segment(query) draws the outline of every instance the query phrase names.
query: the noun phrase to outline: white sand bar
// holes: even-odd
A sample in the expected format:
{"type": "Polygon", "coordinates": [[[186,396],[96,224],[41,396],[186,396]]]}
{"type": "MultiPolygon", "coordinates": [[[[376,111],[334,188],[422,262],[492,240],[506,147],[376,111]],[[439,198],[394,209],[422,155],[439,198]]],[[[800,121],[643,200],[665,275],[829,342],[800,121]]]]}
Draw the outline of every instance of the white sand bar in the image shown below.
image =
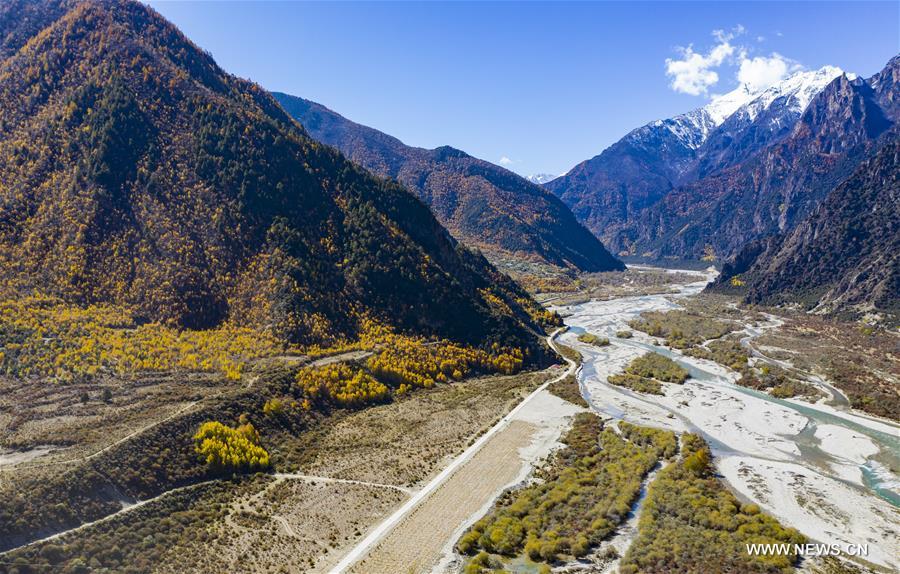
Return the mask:
{"type": "MultiPolygon", "coordinates": [[[[857,412],[839,411],[827,405],[778,400],[734,385],[738,374],[712,362],[688,357],[677,351],[658,346],[656,339],[634,330],[631,338],[616,338],[618,331],[631,330],[627,323],[644,311],[678,309],[678,296],[655,295],[589,302],[558,309],[566,314],[566,323],[574,329],[562,337],[563,342],[577,348],[585,357],[579,380],[594,410],[630,422],[678,431],[700,432],[710,444],[726,482],[742,499],[755,501],[768,512],[818,542],[830,544],[869,544],[869,561],[900,572],[900,510],[883,498],[863,479],[863,464],[869,471],[869,479],[876,478],[880,492],[896,492],[900,479],[877,458],[883,449],[895,457],[900,427],[889,421],[877,420],[857,412]],[[664,384],[664,396],[638,393],[607,383],[608,375],[620,372],[634,357],[653,350],[671,357],[692,373],[685,385],[664,384]],[[577,337],[583,330],[610,339],[610,346],[598,347],[578,342],[577,337]]],[[[748,338],[755,338],[767,330],[777,328],[781,321],[770,320],[766,323],[744,328],[748,338]]],[[[690,296],[702,290],[703,281],[683,286],[680,296],[690,296]]]]}

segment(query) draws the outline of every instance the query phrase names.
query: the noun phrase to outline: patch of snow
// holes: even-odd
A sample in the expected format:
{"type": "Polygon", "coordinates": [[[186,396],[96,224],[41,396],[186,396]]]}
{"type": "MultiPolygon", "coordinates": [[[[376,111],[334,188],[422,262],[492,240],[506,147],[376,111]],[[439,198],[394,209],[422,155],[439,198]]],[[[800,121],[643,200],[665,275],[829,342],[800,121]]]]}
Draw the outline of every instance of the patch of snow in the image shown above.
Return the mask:
{"type": "Polygon", "coordinates": [[[842,69],[831,66],[825,66],[816,71],[800,71],[767,89],[743,107],[751,122],[762,112],[770,108],[775,101],[782,98],[786,101],[786,109],[798,115],[802,114],[814,96],[820,92],[832,81],[843,73],[842,69]]]}
{"type": "Polygon", "coordinates": [[[722,95],[715,96],[710,103],[702,108],[708,115],[716,126],[720,125],[743,106],[749,103],[757,97],[760,93],[751,91],[748,85],[744,84],[732,91],[722,95]]]}
{"type": "Polygon", "coordinates": [[[539,185],[547,183],[561,176],[544,173],[538,173],[525,176],[525,180],[526,179],[531,182],[539,185]]]}
{"type": "MultiPolygon", "coordinates": [[[[705,142],[713,131],[731,117],[739,114],[746,123],[753,122],[761,113],[767,110],[777,101],[784,101],[786,113],[798,118],[812,99],[834,79],[844,73],[840,68],[832,66],[824,66],[818,70],[798,72],[762,91],[754,91],[745,83],[730,92],[716,96],[705,106],[666,120],[658,120],[650,123],[642,130],[636,130],[635,135],[647,129],[660,128],[667,129],[689,148],[697,149],[705,142]]],[[[777,124],[787,120],[784,114],[771,120],[777,124]]],[[[855,74],[847,74],[851,79],[855,74]]]]}

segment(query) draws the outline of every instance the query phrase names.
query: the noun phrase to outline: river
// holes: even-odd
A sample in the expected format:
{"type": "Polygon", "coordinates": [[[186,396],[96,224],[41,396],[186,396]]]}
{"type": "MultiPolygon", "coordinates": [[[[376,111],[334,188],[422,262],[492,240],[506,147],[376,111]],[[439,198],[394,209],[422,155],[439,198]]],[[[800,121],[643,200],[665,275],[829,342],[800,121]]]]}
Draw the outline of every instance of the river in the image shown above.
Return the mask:
{"type": "MultiPolygon", "coordinates": [[[[900,478],[891,469],[900,468],[900,425],[849,410],[842,396],[823,381],[810,377],[834,397],[814,404],[797,400],[784,400],[734,384],[739,375],[721,366],[659,345],[655,339],[635,330],[631,338],[617,338],[616,333],[631,329],[627,323],[645,311],[678,309],[680,298],[696,296],[714,275],[710,272],[696,272],[696,281],[679,286],[678,295],[650,295],[589,302],[557,308],[571,329],[561,340],[581,351],[585,361],[578,377],[584,397],[595,410],[611,418],[678,431],[699,432],[711,446],[721,476],[742,500],[751,500],[818,542],[842,544],[869,544],[869,561],[891,568],[899,568],[896,543],[900,536],[900,478]],[[643,394],[606,383],[607,375],[620,371],[634,358],[651,350],[671,358],[690,371],[691,378],[683,385],[665,384],[665,396],[643,394]],[[602,348],[578,342],[577,335],[586,331],[609,339],[611,344],[602,348]]],[[[780,323],[775,317],[766,325],[745,325],[745,344],[780,323]]]]}

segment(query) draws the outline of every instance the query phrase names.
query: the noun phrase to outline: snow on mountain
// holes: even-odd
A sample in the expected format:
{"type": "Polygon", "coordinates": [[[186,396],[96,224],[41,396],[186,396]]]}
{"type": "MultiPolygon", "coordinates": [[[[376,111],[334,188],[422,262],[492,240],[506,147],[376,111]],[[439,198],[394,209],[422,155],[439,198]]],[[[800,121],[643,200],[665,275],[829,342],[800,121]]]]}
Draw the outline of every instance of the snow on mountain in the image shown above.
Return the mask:
{"type": "Polygon", "coordinates": [[[533,183],[540,185],[547,183],[561,176],[558,175],[554,175],[546,173],[539,173],[525,176],[525,179],[533,183]]]}
{"type": "Polygon", "coordinates": [[[757,91],[753,92],[747,84],[743,84],[734,90],[722,95],[714,96],[711,102],[701,108],[710,118],[716,126],[721,125],[725,120],[742,107],[747,105],[755,99],[761,92],[757,91]]]}
{"type": "Polygon", "coordinates": [[[832,81],[843,73],[842,69],[832,66],[825,66],[815,71],[804,71],[796,73],[775,85],[771,86],[749,102],[734,111],[745,113],[750,121],[755,120],[763,111],[768,110],[778,99],[783,99],[783,108],[787,111],[799,116],[805,109],[813,97],[832,81]]]}
{"type": "Polygon", "coordinates": [[[712,131],[734,116],[740,116],[744,123],[751,123],[761,114],[777,103],[780,107],[779,112],[772,121],[782,121],[781,114],[789,114],[791,118],[782,118],[786,121],[795,121],[807,106],[811,99],[833,80],[844,72],[840,69],[832,66],[825,66],[818,70],[797,72],[778,83],[763,90],[753,91],[745,83],[730,92],[715,97],[705,106],[667,120],[654,121],[650,126],[664,126],[676,136],[687,147],[697,149],[706,141],[712,131]]]}

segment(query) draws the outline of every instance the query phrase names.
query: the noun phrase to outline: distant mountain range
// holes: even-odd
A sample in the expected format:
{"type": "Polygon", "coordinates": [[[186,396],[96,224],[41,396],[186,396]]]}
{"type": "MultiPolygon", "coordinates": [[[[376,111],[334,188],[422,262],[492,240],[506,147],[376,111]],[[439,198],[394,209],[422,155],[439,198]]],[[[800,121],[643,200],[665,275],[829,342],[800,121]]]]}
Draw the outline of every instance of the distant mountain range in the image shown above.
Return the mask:
{"type": "Polygon", "coordinates": [[[843,72],[837,68],[825,67],[815,72],[800,72],[765,90],[754,92],[745,85],[715,99],[705,106],[670,119],[655,121],[631,132],[597,156],[576,166],[565,175],[545,185],[572,208],[573,212],[615,252],[623,255],[670,256],[693,259],[707,247],[705,237],[690,240],[688,245],[671,248],[659,244],[669,239],[667,230],[657,228],[654,216],[665,218],[666,214],[646,213],[665,197],[680,187],[712,175],[748,159],[762,149],[787,137],[812,98],[843,72]]]}
{"type": "Polygon", "coordinates": [[[598,239],[576,220],[569,209],[556,197],[541,187],[503,168],[448,146],[430,149],[412,147],[385,133],[353,122],[320,104],[291,95],[275,93],[275,98],[315,139],[337,148],[351,160],[378,175],[395,179],[418,195],[457,239],[488,254],[526,258],[560,267],[588,271],[622,270],[625,266],[609,253],[598,239]]]}
{"type": "Polygon", "coordinates": [[[618,254],[658,260],[729,260],[717,289],[747,286],[749,301],[793,302],[825,312],[861,313],[871,309],[891,315],[898,304],[896,241],[896,163],[897,122],[900,117],[900,55],[872,78],[861,79],[832,67],[794,75],[757,94],[743,86],[697,110],[636,129],[608,149],[545,185],[573,208],[573,212],[618,254]],[[734,286],[727,282],[739,274],[734,286]]]}
{"type": "Polygon", "coordinates": [[[548,183],[553,180],[561,176],[545,173],[539,173],[526,176],[524,178],[533,183],[541,185],[548,183]]]}
{"type": "MultiPolygon", "coordinates": [[[[539,327],[532,318],[541,309],[524,291],[480,256],[458,245],[423,203],[396,182],[376,177],[311,138],[261,87],[223,72],[208,55],[145,4],[123,0],[16,2],[0,3],[0,265],[4,287],[20,294],[49,293],[79,304],[110,303],[124,305],[143,321],[159,321],[187,328],[208,328],[227,321],[268,330],[292,343],[328,344],[355,339],[370,319],[401,330],[482,344],[490,341],[530,345],[539,327]]],[[[561,254],[589,266],[617,265],[595,241],[579,241],[580,226],[560,226],[559,234],[575,233],[572,243],[586,251],[561,254]]],[[[435,155],[462,156],[460,152],[439,149],[435,155]]]]}
{"type": "Polygon", "coordinates": [[[706,177],[679,186],[633,220],[619,237],[622,244],[630,244],[633,254],[695,259],[710,251],[722,259],[733,255],[748,242],[791,229],[806,218],[835,186],[850,174],[860,162],[869,156],[896,120],[898,112],[896,101],[898,82],[878,82],[896,73],[896,59],[886,70],[867,81],[840,76],[833,81],[813,99],[788,133],[737,164],[723,166],[706,177]]]}

